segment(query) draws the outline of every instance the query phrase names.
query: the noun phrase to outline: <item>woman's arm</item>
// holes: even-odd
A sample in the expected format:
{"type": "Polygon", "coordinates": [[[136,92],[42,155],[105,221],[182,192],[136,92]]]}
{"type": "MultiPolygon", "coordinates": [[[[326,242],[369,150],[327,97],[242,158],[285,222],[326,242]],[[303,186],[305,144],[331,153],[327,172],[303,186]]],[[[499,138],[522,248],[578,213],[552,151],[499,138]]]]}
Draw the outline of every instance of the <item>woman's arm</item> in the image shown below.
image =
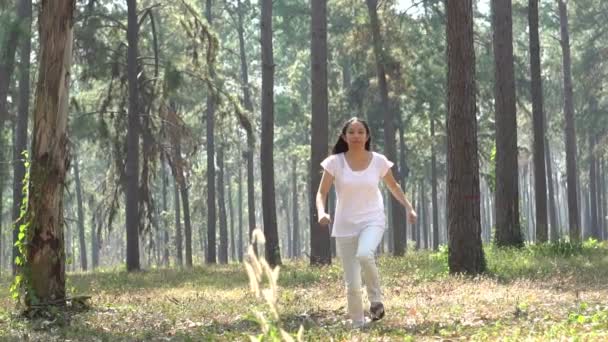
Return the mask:
{"type": "Polygon", "coordinates": [[[389,169],[385,176],[383,178],[384,183],[388,188],[391,193],[406,209],[408,220],[411,224],[416,223],[417,215],[413,207],[401,189],[394,177],[392,170],[389,169]]]}
{"type": "Polygon", "coordinates": [[[331,174],[324,170],[323,173],[316,197],[316,203],[318,222],[323,225],[326,225],[330,223],[330,216],[326,213],[325,206],[327,195],[330,189],[333,182],[334,178],[331,174]]]}

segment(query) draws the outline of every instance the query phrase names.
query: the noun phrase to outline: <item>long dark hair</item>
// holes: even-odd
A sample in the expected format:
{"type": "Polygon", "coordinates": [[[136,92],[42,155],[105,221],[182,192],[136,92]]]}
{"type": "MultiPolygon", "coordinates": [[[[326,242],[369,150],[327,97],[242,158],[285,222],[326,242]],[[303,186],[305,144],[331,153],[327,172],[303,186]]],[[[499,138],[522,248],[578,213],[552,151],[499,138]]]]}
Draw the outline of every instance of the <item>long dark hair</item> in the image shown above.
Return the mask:
{"type": "Polygon", "coordinates": [[[343,138],[346,134],[348,128],[352,123],[357,122],[362,123],[365,128],[368,138],[365,144],[365,150],[370,151],[371,140],[371,136],[369,127],[366,121],[355,117],[353,117],[346,121],[341,130],[341,133],[339,137],[332,150],[332,154],[337,154],[346,152],[349,148],[347,143],[343,138]]]}

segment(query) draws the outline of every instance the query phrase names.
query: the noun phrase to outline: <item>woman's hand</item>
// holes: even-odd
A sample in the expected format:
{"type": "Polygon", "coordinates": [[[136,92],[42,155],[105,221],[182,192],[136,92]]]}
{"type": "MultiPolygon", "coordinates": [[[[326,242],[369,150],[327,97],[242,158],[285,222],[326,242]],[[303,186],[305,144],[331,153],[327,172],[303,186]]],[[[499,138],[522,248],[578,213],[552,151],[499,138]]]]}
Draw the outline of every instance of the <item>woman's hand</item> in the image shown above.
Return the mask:
{"type": "Polygon", "coordinates": [[[411,208],[407,213],[407,219],[410,224],[415,224],[417,220],[417,214],[413,208],[411,208]]]}
{"type": "Polygon", "coordinates": [[[322,213],[324,214],[319,215],[318,223],[321,225],[326,226],[330,224],[331,220],[330,215],[326,213],[322,213]]]}

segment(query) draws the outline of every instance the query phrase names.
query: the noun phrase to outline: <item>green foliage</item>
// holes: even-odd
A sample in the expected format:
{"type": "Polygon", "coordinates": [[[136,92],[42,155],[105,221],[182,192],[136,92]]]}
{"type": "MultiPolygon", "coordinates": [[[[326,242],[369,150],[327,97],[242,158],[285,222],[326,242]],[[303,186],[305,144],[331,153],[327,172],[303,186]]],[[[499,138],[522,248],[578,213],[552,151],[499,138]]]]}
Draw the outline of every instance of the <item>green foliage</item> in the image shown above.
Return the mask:
{"type": "Polygon", "coordinates": [[[539,244],[528,244],[526,247],[532,255],[541,256],[552,256],[569,257],[579,255],[584,255],[599,247],[598,240],[590,239],[582,243],[578,243],[560,239],[558,242],[550,242],[539,244]]]}
{"type": "Polygon", "coordinates": [[[10,288],[11,297],[20,304],[24,298],[34,305],[39,301],[33,291],[31,283],[31,270],[29,267],[27,259],[28,253],[28,244],[32,239],[33,233],[30,227],[32,221],[28,213],[29,190],[30,172],[30,162],[27,150],[23,151],[22,154],[24,162],[25,170],[22,189],[23,198],[20,207],[20,212],[19,217],[16,223],[19,227],[18,239],[15,243],[20,255],[15,258],[15,263],[17,266],[17,272],[14,278],[13,283],[10,288]]]}
{"type": "MultiPolygon", "coordinates": [[[[506,280],[521,277],[530,277],[536,279],[545,279],[556,275],[572,273],[579,269],[588,269],[591,264],[606,262],[602,259],[606,249],[606,243],[600,243],[595,240],[588,240],[582,243],[573,243],[569,241],[560,240],[556,242],[549,242],[541,244],[526,244],[524,249],[490,246],[486,247],[485,252],[489,259],[488,267],[489,273],[506,280]]],[[[598,269],[597,272],[605,273],[603,269],[598,269]]]]}
{"type": "Polygon", "coordinates": [[[432,253],[430,258],[434,261],[447,265],[448,261],[449,251],[449,249],[447,245],[440,245],[438,248],[437,252],[432,253]]]}

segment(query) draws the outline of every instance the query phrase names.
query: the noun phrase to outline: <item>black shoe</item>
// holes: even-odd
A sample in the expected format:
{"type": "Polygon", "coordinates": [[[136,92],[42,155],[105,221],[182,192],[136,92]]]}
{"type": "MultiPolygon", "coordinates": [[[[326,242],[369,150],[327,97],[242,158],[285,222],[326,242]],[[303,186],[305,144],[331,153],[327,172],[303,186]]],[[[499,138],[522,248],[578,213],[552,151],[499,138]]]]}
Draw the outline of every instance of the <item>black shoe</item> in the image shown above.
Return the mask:
{"type": "Polygon", "coordinates": [[[377,303],[372,303],[370,307],[370,313],[372,321],[376,321],[381,319],[385,316],[385,312],[383,304],[380,302],[375,302],[377,303]]]}

